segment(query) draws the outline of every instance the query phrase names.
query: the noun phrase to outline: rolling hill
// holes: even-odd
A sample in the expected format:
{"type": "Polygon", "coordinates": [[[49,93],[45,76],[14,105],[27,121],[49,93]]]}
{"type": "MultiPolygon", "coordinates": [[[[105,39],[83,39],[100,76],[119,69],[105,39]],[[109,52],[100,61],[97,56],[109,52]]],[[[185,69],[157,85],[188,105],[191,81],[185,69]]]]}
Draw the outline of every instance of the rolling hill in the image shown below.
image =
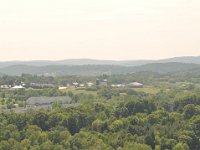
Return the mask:
{"type": "Polygon", "coordinates": [[[184,63],[170,62],[172,63],[157,63],[147,64],[139,66],[130,66],[110,65],[78,65],[74,66],[62,65],[54,65],[40,66],[20,65],[15,65],[2,68],[0,70],[1,73],[9,75],[20,75],[24,73],[28,74],[39,75],[54,76],[75,75],[79,75],[86,76],[91,75],[93,76],[107,74],[107,75],[118,74],[127,74],[146,71],[149,72],[153,72],[163,74],[169,73],[184,72],[192,72],[200,70],[200,65],[198,64],[184,63]]]}
{"type": "Polygon", "coordinates": [[[2,68],[19,65],[34,66],[38,67],[47,66],[63,66],[68,65],[66,66],[92,65],[107,65],[126,66],[138,66],[147,64],[158,63],[167,63],[174,62],[183,63],[187,63],[200,64],[200,56],[195,57],[191,56],[189,57],[178,57],[166,59],[156,60],[125,60],[121,61],[105,60],[86,59],[71,59],[55,61],[42,60],[40,61],[16,61],[4,62],[0,62],[0,69],[2,68]]]}

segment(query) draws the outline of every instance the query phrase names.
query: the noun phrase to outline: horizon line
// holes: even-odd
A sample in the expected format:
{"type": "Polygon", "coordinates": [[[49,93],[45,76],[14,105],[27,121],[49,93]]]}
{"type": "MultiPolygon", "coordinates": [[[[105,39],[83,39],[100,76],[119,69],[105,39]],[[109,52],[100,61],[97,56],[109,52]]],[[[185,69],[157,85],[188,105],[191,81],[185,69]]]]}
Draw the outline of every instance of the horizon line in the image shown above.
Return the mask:
{"type": "Polygon", "coordinates": [[[49,61],[54,62],[58,61],[73,60],[89,60],[104,61],[114,61],[118,62],[123,61],[156,61],[168,59],[178,58],[191,57],[200,57],[200,55],[195,56],[193,55],[186,55],[182,56],[178,56],[170,57],[166,57],[155,59],[151,58],[153,59],[150,58],[150,59],[125,59],[120,60],[122,59],[118,60],[120,59],[107,59],[91,58],[74,58],[58,59],[38,59],[22,60],[0,60],[0,62],[34,62],[49,61]]]}

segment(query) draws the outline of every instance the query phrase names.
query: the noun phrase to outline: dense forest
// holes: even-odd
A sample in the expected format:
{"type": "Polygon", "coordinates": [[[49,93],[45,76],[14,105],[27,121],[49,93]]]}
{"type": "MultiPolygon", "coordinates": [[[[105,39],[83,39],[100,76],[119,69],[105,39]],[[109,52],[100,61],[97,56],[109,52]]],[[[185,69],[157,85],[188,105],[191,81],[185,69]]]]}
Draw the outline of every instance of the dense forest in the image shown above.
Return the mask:
{"type": "Polygon", "coordinates": [[[152,149],[161,150],[169,149],[178,150],[187,150],[189,149],[196,150],[200,149],[200,135],[199,131],[200,117],[200,94],[189,92],[184,94],[182,93],[160,93],[155,96],[139,93],[130,93],[122,98],[123,97],[118,97],[113,94],[111,99],[106,99],[102,97],[107,95],[103,92],[99,95],[103,98],[83,103],[82,106],[66,108],[58,104],[55,104],[52,110],[48,110],[42,109],[38,111],[31,110],[25,113],[8,113],[4,112],[0,114],[0,142],[0,149],[4,150],[19,149],[39,149],[43,150],[66,149],[123,149],[148,150],[152,149]]]}

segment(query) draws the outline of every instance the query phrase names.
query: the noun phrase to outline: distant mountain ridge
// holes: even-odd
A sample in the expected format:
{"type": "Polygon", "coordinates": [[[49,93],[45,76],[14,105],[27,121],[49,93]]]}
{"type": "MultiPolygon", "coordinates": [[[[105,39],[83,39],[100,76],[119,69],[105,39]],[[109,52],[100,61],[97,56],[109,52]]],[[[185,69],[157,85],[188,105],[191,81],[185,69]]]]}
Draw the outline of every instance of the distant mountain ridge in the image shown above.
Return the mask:
{"type": "Polygon", "coordinates": [[[130,74],[140,72],[153,72],[163,74],[169,73],[184,72],[193,72],[197,70],[199,70],[200,72],[200,64],[181,63],[171,62],[169,63],[159,63],[147,64],[139,66],[132,66],[102,65],[79,65],[75,66],[63,65],[59,65],[39,66],[17,65],[1,68],[0,71],[1,73],[9,75],[20,75],[24,73],[29,74],[36,75],[57,76],[71,75],[90,76],[96,76],[105,74],[109,75],[118,74],[130,74]]]}
{"type": "Polygon", "coordinates": [[[4,62],[0,62],[0,75],[4,74],[9,75],[20,75],[24,73],[36,75],[58,76],[69,75],[82,75],[86,76],[91,75],[99,75],[106,74],[110,75],[115,74],[123,74],[139,72],[147,71],[164,74],[163,73],[187,72],[200,72],[200,56],[198,57],[180,57],[158,60],[144,60],[128,61],[130,60],[124,61],[101,60],[87,59],[73,59],[57,61],[20,61],[4,62]]]}
{"type": "Polygon", "coordinates": [[[187,63],[200,64],[200,56],[189,56],[187,57],[178,57],[166,59],[156,60],[124,60],[120,61],[108,60],[104,60],[86,59],[71,59],[55,61],[42,60],[40,61],[14,61],[4,62],[0,62],[0,68],[3,68],[16,65],[20,65],[37,66],[41,66],[60,65],[67,65],[71,66],[76,65],[74,66],[83,65],[110,65],[129,66],[138,66],[153,63],[166,63],[170,62],[187,63]]]}
{"type": "Polygon", "coordinates": [[[163,63],[170,62],[174,62],[185,63],[189,63],[200,64],[200,56],[187,56],[183,57],[176,57],[167,59],[159,60],[159,62],[163,63]]]}

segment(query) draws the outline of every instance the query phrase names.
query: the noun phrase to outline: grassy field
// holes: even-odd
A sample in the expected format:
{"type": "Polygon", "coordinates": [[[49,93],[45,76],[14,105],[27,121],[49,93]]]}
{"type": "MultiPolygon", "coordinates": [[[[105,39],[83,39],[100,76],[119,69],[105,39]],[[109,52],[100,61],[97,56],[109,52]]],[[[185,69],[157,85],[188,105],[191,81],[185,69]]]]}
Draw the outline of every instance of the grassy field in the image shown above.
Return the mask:
{"type": "Polygon", "coordinates": [[[66,92],[70,92],[70,91],[74,93],[75,94],[90,94],[96,96],[97,95],[97,91],[87,91],[84,89],[83,89],[69,88],[67,89],[62,90],[60,91],[66,92]]]}
{"type": "Polygon", "coordinates": [[[160,90],[156,88],[152,87],[146,87],[142,88],[136,88],[133,90],[140,92],[144,92],[150,94],[157,94],[160,90]]]}
{"type": "MultiPolygon", "coordinates": [[[[95,96],[97,95],[97,91],[87,91],[84,89],[80,89],[71,88],[67,89],[61,91],[67,92],[71,91],[72,92],[75,94],[91,94],[95,96]]],[[[140,92],[144,92],[150,94],[157,94],[159,91],[160,90],[154,87],[145,87],[143,88],[134,88],[133,90],[140,92]]]]}

